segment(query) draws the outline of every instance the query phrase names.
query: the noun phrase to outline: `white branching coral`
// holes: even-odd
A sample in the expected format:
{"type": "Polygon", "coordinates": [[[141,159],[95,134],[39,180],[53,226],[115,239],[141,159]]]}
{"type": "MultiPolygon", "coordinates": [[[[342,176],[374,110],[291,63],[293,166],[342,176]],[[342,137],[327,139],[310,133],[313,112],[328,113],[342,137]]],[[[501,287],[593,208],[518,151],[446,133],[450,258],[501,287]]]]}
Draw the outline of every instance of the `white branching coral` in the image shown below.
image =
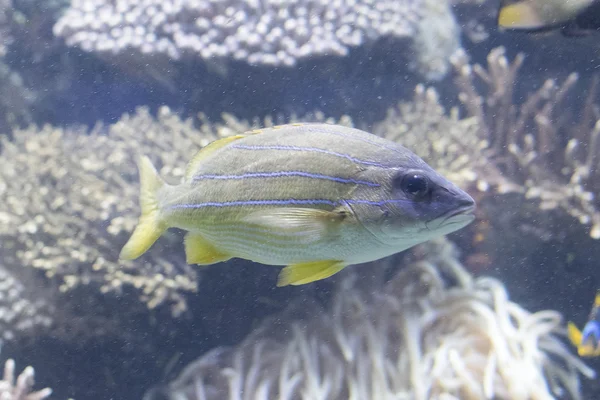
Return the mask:
{"type": "Polygon", "coordinates": [[[52,394],[52,390],[49,387],[38,391],[32,391],[34,384],[34,369],[30,366],[26,367],[15,379],[15,364],[14,360],[10,359],[5,362],[3,378],[0,381],[0,399],[5,400],[42,400],[47,398],[52,394]]]}
{"type": "Polygon", "coordinates": [[[322,55],[346,55],[349,49],[385,36],[400,38],[420,37],[416,52],[425,52],[420,67],[431,70],[432,74],[446,72],[448,51],[457,49],[459,33],[447,0],[235,0],[182,0],[174,1],[148,0],[138,1],[74,0],[70,7],[54,27],[54,34],[65,39],[67,44],[80,47],[85,50],[105,54],[116,54],[134,52],[149,55],[163,54],[173,59],[198,55],[201,59],[226,58],[245,61],[254,65],[293,65],[299,60],[322,55]]]}
{"type": "Polygon", "coordinates": [[[600,129],[600,107],[597,102],[596,84],[591,85],[580,118],[569,118],[569,110],[565,108],[565,99],[576,84],[579,75],[572,73],[561,83],[548,79],[537,90],[527,96],[522,104],[515,104],[514,91],[518,81],[518,72],[524,61],[524,55],[520,54],[510,63],[503,47],[491,50],[487,58],[487,69],[478,64],[470,65],[465,51],[459,51],[451,59],[457,72],[456,80],[460,91],[459,97],[470,116],[476,120],[480,128],[479,137],[486,145],[481,151],[492,163],[497,165],[503,173],[526,198],[537,203],[541,210],[561,210],[575,218],[582,224],[590,226],[590,237],[600,239],[600,211],[598,179],[599,164],[598,160],[600,129]],[[481,81],[487,89],[482,91],[478,90],[481,81]]]}
{"type": "Polygon", "coordinates": [[[158,393],[172,400],[242,399],[247,400],[278,399],[328,400],[341,399],[408,399],[419,400],[434,399],[459,400],[508,399],[513,400],[554,399],[567,393],[572,399],[579,399],[579,373],[591,377],[595,374],[572,354],[555,333],[561,331],[561,315],[554,311],[529,312],[509,300],[502,282],[489,277],[473,278],[456,260],[454,248],[441,241],[426,248],[427,258],[407,266],[377,294],[366,294],[345,282],[339,287],[331,309],[325,313],[311,307],[317,316],[287,324],[279,317],[264,325],[237,348],[230,350],[216,349],[188,366],[176,380],[161,390],[147,393],[146,400],[151,400],[158,393]]]}
{"type": "MultiPolygon", "coordinates": [[[[91,132],[74,129],[63,129],[47,126],[40,130],[33,126],[25,130],[17,130],[12,138],[0,137],[0,200],[3,205],[0,215],[0,240],[3,246],[2,262],[9,269],[26,269],[41,271],[50,283],[64,293],[85,285],[101,293],[121,293],[125,290],[134,290],[149,309],[166,304],[176,316],[186,309],[184,293],[196,290],[195,270],[175,255],[167,257],[160,249],[155,249],[147,258],[138,262],[120,262],[117,254],[136,222],[138,202],[136,155],[142,153],[165,165],[176,166],[181,159],[188,159],[202,146],[215,138],[214,134],[201,135],[193,126],[192,121],[184,121],[164,109],[157,120],[146,111],[140,110],[135,116],[126,116],[117,123],[109,127],[99,125],[91,132]]],[[[175,180],[184,172],[165,169],[161,173],[175,180]]]]}

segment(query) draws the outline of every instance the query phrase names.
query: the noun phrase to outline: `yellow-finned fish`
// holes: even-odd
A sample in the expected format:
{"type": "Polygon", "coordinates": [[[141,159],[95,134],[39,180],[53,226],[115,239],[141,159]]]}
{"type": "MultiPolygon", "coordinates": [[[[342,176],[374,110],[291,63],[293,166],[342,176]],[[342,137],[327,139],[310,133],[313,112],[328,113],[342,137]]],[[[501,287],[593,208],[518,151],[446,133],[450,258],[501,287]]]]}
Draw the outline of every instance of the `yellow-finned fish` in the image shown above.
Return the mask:
{"type": "Polygon", "coordinates": [[[570,322],[568,324],[568,336],[571,342],[577,349],[579,355],[583,357],[593,357],[600,356],[600,291],[598,291],[595,297],[593,306],[589,315],[588,320],[582,332],[579,330],[574,323],[570,322]]]}
{"type": "Polygon", "coordinates": [[[168,185],[160,178],[148,158],[142,158],[139,163],[141,186],[141,216],[138,225],[119,255],[123,259],[134,259],[145,253],[167,228],[176,227],[189,231],[185,237],[186,261],[191,264],[208,265],[237,257],[271,265],[287,265],[279,275],[278,286],[303,284],[329,277],[348,265],[373,261],[401,251],[432,238],[457,230],[473,220],[474,200],[466,193],[444,178],[409,150],[393,142],[360,130],[329,124],[290,124],[251,132],[218,140],[201,149],[188,165],[183,183],[175,186],[168,185]]]}
{"type": "Polygon", "coordinates": [[[498,24],[499,28],[532,31],[539,31],[555,29],[560,29],[565,36],[577,36],[595,31],[600,28],[600,0],[501,0],[498,16],[498,24]]]}

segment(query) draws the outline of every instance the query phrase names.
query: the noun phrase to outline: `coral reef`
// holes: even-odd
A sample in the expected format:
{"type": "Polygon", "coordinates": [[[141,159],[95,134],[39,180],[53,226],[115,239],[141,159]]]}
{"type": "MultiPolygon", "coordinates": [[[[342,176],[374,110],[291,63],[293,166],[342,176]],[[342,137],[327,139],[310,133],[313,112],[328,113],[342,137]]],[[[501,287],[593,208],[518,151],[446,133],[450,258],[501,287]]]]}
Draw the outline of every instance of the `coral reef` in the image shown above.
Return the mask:
{"type": "Polygon", "coordinates": [[[47,398],[52,394],[52,390],[48,388],[33,392],[32,390],[34,383],[34,369],[30,366],[26,367],[15,379],[15,364],[14,360],[10,359],[5,362],[2,380],[0,380],[0,397],[4,400],[42,400],[47,398]]]}
{"type": "Polygon", "coordinates": [[[19,278],[6,269],[0,267],[0,338],[8,341],[36,334],[46,328],[50,327],[53,322],[53,316],[55,311],[53,305],[46,303],[46,300],[41,292],[32,293],[32,288],[24,285],[23,273],[19,278]]]}
{"type": "Polygon", "coordinates": [[[591,378],[595,374],[569,351],[555,334],[562,331],[561,315],[553,311],[529,312],[510,301],[502,282],[488,277],[472,278],[457,260],[455,250],[446,240],[417,247],[427,256],[406,266],[380,290],[359,290],[351,277],[341,282],[330,310],[321,314],[317,305],[303,303],[297,308],[312,316],[289,323],[286,317],[277,317],[266,323],[235,349],[215,349],[188,366],[177,379],[165,387],[148,392],[144,400],[159,398],[199,400],[220,399],[378,399],[399,398],[422,399],[438,398],[457,399],[545,399],[558,398],[566,393],[573,399],[579,399],[579,373],[591,378]]]}
{"type": "Polygon", "coordinates": [[[99,125],[91,132],[74,129],[64,130],[47,126],[40,131],[33,127],[15,132],[13,140],[1,139],[0,167],[1,171],[0,198],[5,207],[0,214],[0,239],[3,244],[3,262],[6,267],[19,268],[33,268],[43,272],[49,281],[56,282],[60,291],[67,292],[80,285],[96,287],[101,293],[114,292],[119,293],[128,287],[136,290],[141,300],[151,309],[165,302],[176,316],[185,311],[185,302],[182,293],[196,290],[195,270],[176,256],[164,256],[164,247],[159,246],[147,257],[136,263],[118,261],[118,251],[135,224],[138,198],[137,180],[136,154],[147,154],[161,165],[169,165],[160,172],[168,178],[177,179],[183,174],[183,169],[168,169],[193,156],[194,152],[213,138],[197,134],[190,121],[182,121],[164,109],[157,121],[146,111],[142,110],[135,116],[127,117],[108,128],[99,125]]]}
{"type": "Polygon", "coordinates": [[[76,0],[55,25],[54,32],[57,36],[65,38],[67,45],[78,46],[87,51],[103,54],[124,54],[133,51],[140,55],[165,55],[172,60],[193,56],[212,62],[214,58],[241,60],[253,65],[279,65],[292,66],[300,60],[322,55],[346,55],[350,48],[385,37],[407,38],[418,37],[418,44],[414,47],[420,67],[433,78],[443,75],[448,68],[447,55],[458,47],[458,28],[447,2],[438,0],[342,0],[338,1],[314,0],[292,1],[262,0],[230,1],[200,0],[183,0],[166,3],[158,0],[136,1],[76,0]],[[435,20],[436,29],[425,29],[423,24],[430,28],[435,20]]]}
{"type": "Polygon", "coordinates": [[[498,187],[500,191],[516,190],[519,186],[514,186],[511,182],[504,178],[500,170],[492,164],[483,152],[487,145],[484,139],[480,137],[480,123],[474,118],[460,118],[457,110],[453,109],[448,114],[440,103],[439,94],[432,88],[426,88],[419,84],[415,89],[413,99],[388,110],[387,117],[372,128],[373,133],[398,142],[412,150],[453,182],[466,189],[474,189],[484,192],[492,186],[498,187]]]}
{"type": "Polygon", "coordinates": [[[524,60],[522,53],[510,64],[501,47],[489,52],[487,70],[478,64],[470,65],[464,52],[458,51],[451,60],[457,71],[456,83],[459,88],[459,98],[468,113],[463,118],[456,107],[446,114],[434,89],[417,86],[413,101],[388,110],[388,117],[374,128],[375,133],[401,142],[425,158],[433,166],[465,188],[471,188],[485,194],[517,195],[524,207],[522,214],[536,214],[531,205],[536,205],[538,215],[545,215],[547,223],[543,230],[552,231],[549,220],[550,211],[554,213],[554,227],[569,225],[564,216],[569,216],[588,228],[591,238],[600,238],[600,204],[596,195],[599,191],[597,175],[600,127],[600,108],[596,102],[596,83],[590,88],[580,116],[571,117],[572,110],[564,107],[564,102],[577,81],[578,75],[573,73],[561,84],[547,79],[536,92],[528,94],[522,104],[514,104],[514,91],[517,84],[517,74],[524,60]]]}
{"type": "Polygon", "coordinates": [[[504,48],[500,47],[491,51],[487,58],[488,65],[487,70],[478,64],[470,65],[466,53],[460,51],[453,56],[452,61],[458,73],[457,84],[460,90],[459,99],[465,106],[470,117],[475,118],[480,127],[479,136],[485,143],[483,154],[501,170],[503,175],[516,184],[510,187],[521,191],[527,200],[532,201],[542,210],[552,210],[559,209],[575,218],[582,224],[590,227],[590,237],[600,239],[600,205],[597,200],[598,186],[598,137],[600,133],[600,109],[595,102],[595,84],[590,90],[581,115],[570,119],[569,111],[564,109],[564,101],[578,79],[577,73],[572,73],[561,85],[553,80],[547,80],[521,104],[515,104],[513,92],[517,81],[517,74],[525,57],[521,54],[510,64],[504,54],[504,48]],[[479,94],[477,78],[487,86],[486,94],[479,94]]]}

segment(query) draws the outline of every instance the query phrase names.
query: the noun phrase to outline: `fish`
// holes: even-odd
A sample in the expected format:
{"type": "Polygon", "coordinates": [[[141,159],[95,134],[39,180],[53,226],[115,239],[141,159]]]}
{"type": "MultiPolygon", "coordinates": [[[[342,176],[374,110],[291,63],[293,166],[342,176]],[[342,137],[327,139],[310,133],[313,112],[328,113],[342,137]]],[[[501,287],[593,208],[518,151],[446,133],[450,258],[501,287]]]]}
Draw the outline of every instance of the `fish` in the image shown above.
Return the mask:
{"type": "Polygon", "coordinates": [[[595,357],[600,356],[600,290],[598,290],[596,294],[592,308],[587,322],[581,332],[573,322],[569,322],[567,328],[568,337],[570,341],[577,349],[578,354],[582,357],[595,357]]]}
{"type": "Polygon", "coordinates": [[[461,229],[474,219],[475,202],[470,196],[438,173],[411,151],[397,143],[361,130],[332,124],[302,123],[259,129],[219,139],[202,148],[188,164],[182,183],[173,186],[165,182],[147,157],[139,159],[141,215],[137,226],[120,252],[120,259],[131,260],[144,254],[166,230],[173,227],[187,231],[184,238],[186,263],[209,266],[236,257],[268,265],[285,266],[278,275],[277,286],[300,285],[330,277],[349,265],[370,262],[396,253],[428,240],[461,229]]]}
{"type": "Polygon", "coordinates": [[[600,0],[501,0],[497,20],[498,28],[535,32],[559,29],[566,36],[581,36],[600,30],[600,0]]]}

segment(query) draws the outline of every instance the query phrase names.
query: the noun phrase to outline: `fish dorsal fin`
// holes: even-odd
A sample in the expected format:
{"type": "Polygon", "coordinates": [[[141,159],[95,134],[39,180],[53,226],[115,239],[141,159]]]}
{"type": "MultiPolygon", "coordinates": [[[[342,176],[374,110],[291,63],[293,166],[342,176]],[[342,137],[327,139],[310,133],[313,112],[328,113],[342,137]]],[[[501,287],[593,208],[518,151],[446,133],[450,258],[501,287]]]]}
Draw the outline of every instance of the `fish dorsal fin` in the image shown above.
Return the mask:
{"type": "Polygon", "coordinates": [[[201,163],[210,155],[215,151],[225,146],[234,141],[238,140],[247,136],[248,135],[235,135],[213,141],[199,150],[189,163],[186,169],[185,178],[186,181],[191,179],[201,163]]]}

